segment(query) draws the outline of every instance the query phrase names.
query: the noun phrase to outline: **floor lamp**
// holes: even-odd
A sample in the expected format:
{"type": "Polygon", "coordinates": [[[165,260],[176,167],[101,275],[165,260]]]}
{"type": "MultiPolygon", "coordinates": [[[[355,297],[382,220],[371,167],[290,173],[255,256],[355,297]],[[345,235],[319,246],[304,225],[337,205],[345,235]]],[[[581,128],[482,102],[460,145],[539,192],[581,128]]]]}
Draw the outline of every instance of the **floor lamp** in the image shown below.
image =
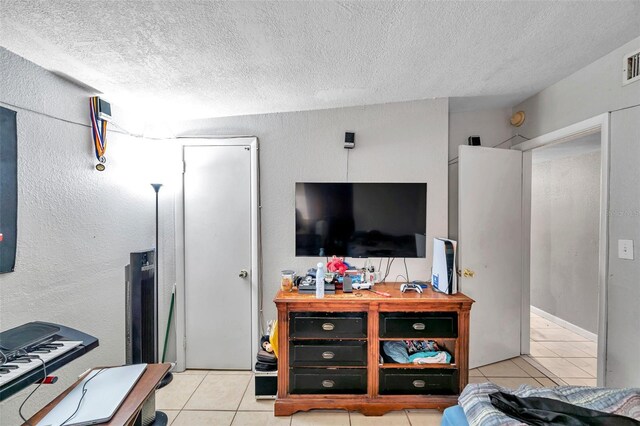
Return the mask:
{"type": "MultiPolygon", "coordinates": [[[[159,290],[159,192],[162,186],[160,183],[152,183],[151,185],[155,192],[155,240],[156,258],[154,263],[155,265],[155,298],[156,302],[155,311],[156,323],[155,336],[156,348],[155,346],[156,362],[160,361],[158,354],[158,331],[159,323],[157,320],[158,316],[159,290]]],[[[169,384],[173,380],[173,376],[171,372],[168,372],[161,381],[157,389],[159,389],[169,384]]]]}

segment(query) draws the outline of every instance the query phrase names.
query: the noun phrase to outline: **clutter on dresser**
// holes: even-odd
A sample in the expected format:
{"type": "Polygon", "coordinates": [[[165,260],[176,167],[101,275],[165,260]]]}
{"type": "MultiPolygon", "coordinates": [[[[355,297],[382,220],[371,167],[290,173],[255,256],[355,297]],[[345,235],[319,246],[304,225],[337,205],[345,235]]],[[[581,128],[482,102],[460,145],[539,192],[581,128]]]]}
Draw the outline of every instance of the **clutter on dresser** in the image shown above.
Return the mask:
{"type": "Polygon", "coordinates": [[[317,264],[316,275],[316,298],[323,298],[325,291],[325,284],[324,286],[325,279],[325,275],[324,266],[321,262],[317,264]]]}
{"type": "Polygon", "coordinates": [[[331,260],[327,264],[327,270],[330,272],[336,272],[340,275],[344,275],[347,270],[351,269],[350,265],[345,262],[343,258],[338,258],[334,255],[331,260]]]}
{"type": "MultiPolygon", "coordinates": [[[[348,263],[341,257],[333,256],[324,263],[320,262],[316,266],[311,268],[303,275],[297,276],[295,271],[289,269],[281,271],[281,290],[287,292],[292,291],[297,287],[299,294],[313,294],[318,298],[324,298],[325,294],[336,294],[336,290],[341,290],[345,293],[351,293],[355,290],[367,290],[382,296],[389,296],[385,293],[376,291],[373,286],[378,283],[383,283],[388,275],[393,259],[388,262],[387,271],[377,270],[367,259],[362,269],[348,263]],[[325,284],[321,287],[317,286],[320,282],[325,284]]],[[[409,282],[404,282],[400,288],[401,292],[414,292],[422,294],[424,289],[428,288],[428,284],[422,281],[415,281],[409,282]]],[[[358,292],[357,296],[362,296],[358,292]]]]}
{"type": "MultiPolygon", "coordinates": [[[[311,268],[306,272],[305,276],[297,280],[299,293],[304,294],[317,294],[318,268],[311,268]]],[[[323,271],[322,278],[319,282],[324,282],[323,294],[336,294],[337,277],[335,273],[323,271]]],[[[319,265],[323,265],[320,262],[319,265]]]]}
{"type": "Polygon", "coordinates": [[[400,290],[403,294],[404,293],[408,291],[414,291],[418,293],[423,293],[423,291],[422,286],[416,283],[404,283],[402,284],[401,285],[400,290]]]}
{"type": "MultiPolygon", "coordinates": [[[[309,269],[304,276],[295,277],[293,281],[300,294],[315,294],[317,298],[323,298],[325,294],[335,294],[337,289],[348,293],[354,290],[371,290],[375,284],[383,281],[382,274],[371,265],[358,269],[343,260],[345,259],[334,256],[325,263],[320,262],[314,267],[309,269]],[[318,288],[318,282],[324,282],[324,288],[318,288]]],[[[283,275],[292,271],[287,270],[282,272],[283,275]]],[[[284,289],[281,284],[282,291],[289,291],[284,289]]]]}
{"type": "Polygon", "coordinates": [[[284,291],[289,291],[289,292],[293,290],[295,277],[295,271],[291,270],[285,270],[281,271],[281,290],[284,291]]]}

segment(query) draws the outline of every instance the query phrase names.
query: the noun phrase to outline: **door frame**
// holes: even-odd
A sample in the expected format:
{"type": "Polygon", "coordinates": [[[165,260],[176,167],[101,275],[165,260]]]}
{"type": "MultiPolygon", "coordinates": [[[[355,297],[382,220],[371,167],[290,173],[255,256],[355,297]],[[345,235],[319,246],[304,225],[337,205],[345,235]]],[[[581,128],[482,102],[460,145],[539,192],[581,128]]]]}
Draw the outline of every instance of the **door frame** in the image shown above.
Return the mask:
{"type": "Polygon", "coordinates": [[[182,164],[183,164],[181,182],[175,192],[175,238],[176,260],[176,293],[175,306],[176,328],[176,364],[175,371],[180,372],[186,370],[186,350],[187,346],[186,335],[185,278],[185,248],[184,215],[184,173],[185,169],[184,156],[185,147],[202,146],[244,146],[250,148],[251,154],[251,267],[250,275],[251,287],[251,345],[252,359],[254,359],[259,349],[260,327],[259,321],[262,295],[261,289],[260,234],[260,213],[259,146],[258,138],[254,136],[223,137],[207,136],[198,136],[196,137],[183,137],[177,138],[181,145],[182,164]]]}
{"type": "Polygon", "coordinates": [[[523,151],[523,233],[522,237],[523,245],[522,315],[521,322],[521,353],[530,354],[530,257],[531,235],[531,170],[532,150],[538,148],[570,141],[580,137],[599,132],[601,133],[601,165],[600,188],[599,241],[599,262],[598,285],[599,290],[598,305],[598,337],[597,360],[597,386],[605,386],[606,378],[607,311],[608,265],[608,228],[610,153],[610,113],[605,113],[548,133],[516,145],[510,148],[523,151]]]}

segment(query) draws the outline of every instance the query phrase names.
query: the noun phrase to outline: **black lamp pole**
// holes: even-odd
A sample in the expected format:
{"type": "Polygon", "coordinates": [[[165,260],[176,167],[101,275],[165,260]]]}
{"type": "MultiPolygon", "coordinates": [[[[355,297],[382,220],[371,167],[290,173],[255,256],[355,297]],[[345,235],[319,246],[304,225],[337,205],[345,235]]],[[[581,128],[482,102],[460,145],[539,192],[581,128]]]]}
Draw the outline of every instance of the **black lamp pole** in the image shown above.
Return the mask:
{"type": "Polygon", "coordinates": [[[158,344],[159,342],[158,337],[159,317],[158,319],[159,287],[159,217],[159,191],[163,184],[155,183],[151,184],[155,192],[155,257],[154,261],[155,267],[155,291],[154,289],[156,304],[154,314],[156,327],[155,328],[155,343],[154,350],[156,363],[159,361],[158,350],[158,344]]]}
{"type": "MultiPolygon", "coordinates": [[[[155,322],[156,325],[155,330],[155,345],[154,349],[156,362],[161,362],[158,347],[159,342],[158,335],[158,330],[159,326],[158,315],[159,291],[159,191],[163,184],[157,183],[152,183],[151,185],[155,192],[155,250],[156,254],[155,259],[155,295],[156,305],[154,310],[155,322]]],[[[162,388],[171,382],[173,378],[172,373],[168,372],[162,380],[158,388],[162,388]]]]}
{"type": "MultiPolygon", "coordinates": [[[[158,333],[159,323],[158,318],[159,290],[159,191],[163,184],[157,183],[152,183],[151,185],[155,192],[155,257],[154,261],[155,269],[155,287],[154,291],[155,295],[155,302],[154,311],[155,327],[154,334],[155,332],[154,358],[156,363],[160,362],[158,347],[159,342],[158,337],[158,333]]],[[[164,412],[156,411],[154,420],[150,426],[166,426],[168,423],[168,417],[164,412]]],[[[172,381],[173,377],[171,372],[168,372],[158,385],[157,389],[164,387],[172,381]]]]}

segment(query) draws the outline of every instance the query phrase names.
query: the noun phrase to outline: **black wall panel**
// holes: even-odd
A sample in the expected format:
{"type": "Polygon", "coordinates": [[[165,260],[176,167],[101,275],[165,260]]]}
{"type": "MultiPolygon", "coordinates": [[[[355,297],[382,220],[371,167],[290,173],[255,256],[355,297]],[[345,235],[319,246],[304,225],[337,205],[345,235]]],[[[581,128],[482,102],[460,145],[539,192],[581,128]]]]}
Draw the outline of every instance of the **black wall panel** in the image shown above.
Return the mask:
{"type": "Polygon", "coordinates": [[[14,271],[17,235],[17,143],[16,112],[0,106],[0,235],[0,274],[14,271]]]}

